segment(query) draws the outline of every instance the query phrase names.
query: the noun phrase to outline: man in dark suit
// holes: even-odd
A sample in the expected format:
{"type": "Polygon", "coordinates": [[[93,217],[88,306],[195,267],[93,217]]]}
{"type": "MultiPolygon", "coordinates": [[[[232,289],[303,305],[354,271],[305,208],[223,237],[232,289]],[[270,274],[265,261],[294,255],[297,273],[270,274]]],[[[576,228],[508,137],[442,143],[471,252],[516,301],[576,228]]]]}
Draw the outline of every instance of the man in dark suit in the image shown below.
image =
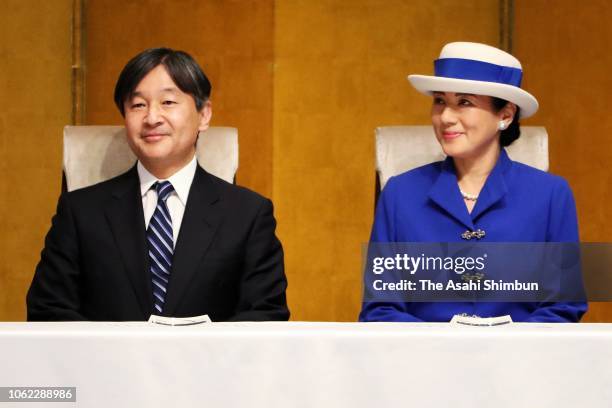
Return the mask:
{"type": "Polygon", "coordinates": [[[198,165],[195,158],[195,146],[198,133],[207,129],[212,113],[209,99],[211,86],[198,64],[186,53],[165,48],[145,50],[129,61],[120,75],[115,90],[115,102],[124,118],[129,145],[138,158],[137,165],[126,173],[107,181],[62,195],[27,297],[28,320],[70,320],[135,321],[148,319],[151,314],[180,317],[208,314],[213,321],[240,320],[287,320],[289,316],[285,294],[286,285],[281,244],[275,235],[275,223],[271,202],[251,191],[228,183],[209,174],[198,165]]]}

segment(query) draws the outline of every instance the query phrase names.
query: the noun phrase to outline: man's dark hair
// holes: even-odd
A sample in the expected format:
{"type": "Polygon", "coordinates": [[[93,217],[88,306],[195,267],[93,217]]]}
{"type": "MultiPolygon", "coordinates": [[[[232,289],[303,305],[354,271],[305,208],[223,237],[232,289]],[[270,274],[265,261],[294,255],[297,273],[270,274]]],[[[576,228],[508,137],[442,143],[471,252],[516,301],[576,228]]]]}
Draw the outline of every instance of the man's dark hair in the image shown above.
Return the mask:
{"type": "Polygon", "coordinates": [[[123,69],[116,83],[114,94],[114,101],[122,115],[125,117],[124,102],[130,98],[138,84],[148,73],[159,65],[163,65],[169,75],[180,90],[189,94],[194,98],[197,110],[200,111],[210,96],[211,90],[211,85],[208,79],[196,61],[186,52],[178,51],[168,48],[151,48],[140,53],[131,59],[123,69]]]}
{"type": "MultiPolygon", "coordinates": [[[[520,108],[517,104],[515,115],[511,123],[508,128],[501,131],[500,136],[500,145],[503,147],[507,147],[520,137],[521,132],[520,131],[519,116],[520,118],[520,108]]],[[[509,102],[505,100],[500,98],[492,97],[492,102],[494,110],[497,112],[501,111],[509,102]]]]}

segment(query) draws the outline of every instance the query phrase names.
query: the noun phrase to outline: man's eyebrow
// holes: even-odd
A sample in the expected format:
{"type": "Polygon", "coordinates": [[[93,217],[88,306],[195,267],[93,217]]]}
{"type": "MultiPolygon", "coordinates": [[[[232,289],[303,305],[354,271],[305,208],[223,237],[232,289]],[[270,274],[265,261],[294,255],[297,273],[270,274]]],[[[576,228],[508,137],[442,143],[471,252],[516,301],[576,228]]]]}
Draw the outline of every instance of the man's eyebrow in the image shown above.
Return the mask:
{"type": "Polygon", "coordinates": [[[456,93],[456,96],[473,96],[471,97],[475,96],[475,94],[467,93],[456,93]]]}
{"type": "MultiPolygon", "coordinates": [[[[165,92],[178,93],[178,88],[174,87],[169,87],[161,90],[161,92],[165,92]]],[[[143,97],[143,93],[139,91],[133,91],[129,96],[129,98],[139,97],[143,97]]]]}

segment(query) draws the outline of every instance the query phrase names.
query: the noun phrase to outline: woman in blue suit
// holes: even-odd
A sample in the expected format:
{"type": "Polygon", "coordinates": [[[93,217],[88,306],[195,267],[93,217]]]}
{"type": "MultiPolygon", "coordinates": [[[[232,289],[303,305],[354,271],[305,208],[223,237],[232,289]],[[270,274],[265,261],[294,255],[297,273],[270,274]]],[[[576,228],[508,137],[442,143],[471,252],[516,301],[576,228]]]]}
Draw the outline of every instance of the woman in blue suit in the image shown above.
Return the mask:
{"type": "MultiPolygon", "coordinates": [[[[533,115],[538,110],[538,101],[520,87],[522,72],[521,63],[510,54],[483,44],[459,42],[447,44],[434,64],[435,76],[410,75],[408,79],[417,90],[433,97],[431,116],[436,137],[447,156],[446,160],[421,167],[391,178],[382,192],[377,207],[370,242],[453,242],[471,239],[480,242],[578,242],[578,231],[575,204],[571,190],[564,179],[511,160],[504,149],[520,136],[519,119],[533,115]]],[[[364,302],[360,317],[360,321],[449,321],[454,315],[463,314],[489,317],[509,314],[515,322],[577,322],[588,308],[585,302],[440,302],[364,302]]]]}

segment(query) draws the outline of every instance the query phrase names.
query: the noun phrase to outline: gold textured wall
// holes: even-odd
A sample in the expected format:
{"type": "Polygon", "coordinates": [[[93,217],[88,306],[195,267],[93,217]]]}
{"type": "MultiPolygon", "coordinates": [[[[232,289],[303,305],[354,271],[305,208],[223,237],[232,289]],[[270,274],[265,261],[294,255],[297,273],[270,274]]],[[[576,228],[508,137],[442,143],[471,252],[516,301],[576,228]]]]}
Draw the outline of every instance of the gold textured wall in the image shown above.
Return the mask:
{"type": "MultiPolygon", "coordinates": [[[[290,306],[295,320],[355,320],[360,306],[360,251],[369,234],[374,206],[374,127],[381,125],[429,123],[429,100],[412,89],[404,78],[408,73],[431,73],[433,60],[444,43],[455,40],[482,41],[496,46],[499,41],[499,1],[353,0],[175,0],[89,0],[84,3],[85,124],[121,124],[111,98],[115,79],[127,59],[146,47],[165,45],[191,52],[203,66],[213,84],[213,124],[239,127],[241,148],[238,182],[273,198],[286,258],[290,306]]],[[[7,102],[0,112],[0,225],[0,320],[17,320],[25,318],[24,299],[60,189],[61,128],[71,120],[70,68],[71,62],[71,24],[73,0],[5,0],[0,19],[0,89],[7,102]]],[[[551,170],[567,178],[575,191],[583,241],[612,241],[612,206],[607,205],[612,194],[611,152],[608,148],[612,125],[605,114],[605,96],[612,86],[608,70],[612,58],[607,49],[612,15],[606,1],[515,0],[513,51],[524,62],[527,88],[541,100],[541,112],[525,124],[546,125],[550,134],[551,170]]],[[[602,304],[593,306],[589,321],[612,321],[612,313],[602,304]]]]}
{"type": "MultiPolygon", "coordinates": [[[[526,74],[524,86],[539,99],[541,107],[538,113],[524,124],[545,125],[549,133],[549,144],[551,171],[566,178],[574,191],[578,212],[581,240],[588,242],[612,242],[612,138],[612,121],[609,116],[607,98],[612,91],[612,86],[610,42],[612,38],[612,8],[607,0],[592,0],[579,2],[571,0],[515,0],[514,54],[521,60],[526,74]]],[[[612,321],[612,307],[607,304],[593,304],[584,321],[612,321]]],[[[601,273],[612,273],[609,269],[601,273]]]]}
{"type": "Polygon", "coordinates": [[[498,41],[499,18],[498,1],[482,0],[467,1],[391,0],[319,0],[278,0],[275,5],[273,152],[273,194],[279,225],[279,233],[286,252],[286,265],[289,282],[288,294],[293,320],[354,321],[360,309],[361,293],[360,278],[361,244],[367,241],[373,216],[375,176],[374,171],[374,127],[382,125],[413,124],[429,124],[430,100],[413,90],[405,78],[408,73],[432,73],[434,60],[445,42],[460,40],[485,42],[496,45],[498,41]]]}
{"type": "Polygon", "coordinates": [[[113,102],[114,85],[121,70],[130,58],[146,48],[164,46],[189,52],[201,65],[212,83],[213,126],[231,126],[239,128],[240,161],[237,179],[239,183],[270,197],[272,185],[272,127],[273,0],[176,0],[170,1],[148,0],[87,0],[85,10],[85,124],[122,124],[122,119],[113,102]]]}
{"type": "Polygon", "coordinates": [[[72,0],[39,1],[35,0],[3,0],[0,15],[0,91],[3,103],[0,111],[0,220],[0,320],[23,320],[25,316],[25,295],[41,250],[44,236],[50,225],[50,218],[54,212],[61,184],[61,139],[63,126],[71,122],[71,34],[72,0]]]}

